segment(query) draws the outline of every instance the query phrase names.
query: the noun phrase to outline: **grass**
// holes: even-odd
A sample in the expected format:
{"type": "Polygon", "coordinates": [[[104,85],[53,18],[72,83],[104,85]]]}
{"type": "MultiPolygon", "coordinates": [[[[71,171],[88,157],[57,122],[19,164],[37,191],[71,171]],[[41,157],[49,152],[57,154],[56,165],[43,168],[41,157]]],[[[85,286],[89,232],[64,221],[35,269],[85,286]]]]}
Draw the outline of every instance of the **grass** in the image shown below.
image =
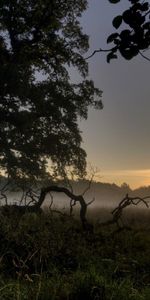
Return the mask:
{"type": "MultiPolygon", "coordinates": [[[[79,220],[64,216],[58,216],[48,213],[37,215],[33,213],[29,213],[23,216],[19,220],[18,216],[0,217],[0,300],[7,299],[26,300],[30,299],[41,300],[78,300],[82,299],[93,300],[99,299],[106,300],[150,300],[150,225],[146,216],[144,223],[144,210],[142,219],[141,214],[136,218],[129,211],[124,219],[133,227],[132,231],[124,230],[114,233],[115,229],[115,225],[101,227],[98,221],[94,223],[94,233],[83,232],[79,220]]],[[[94,220],[97,220],[103,216],[103,209],[99,213],[94,211],[92,213],[94,220]]]]}

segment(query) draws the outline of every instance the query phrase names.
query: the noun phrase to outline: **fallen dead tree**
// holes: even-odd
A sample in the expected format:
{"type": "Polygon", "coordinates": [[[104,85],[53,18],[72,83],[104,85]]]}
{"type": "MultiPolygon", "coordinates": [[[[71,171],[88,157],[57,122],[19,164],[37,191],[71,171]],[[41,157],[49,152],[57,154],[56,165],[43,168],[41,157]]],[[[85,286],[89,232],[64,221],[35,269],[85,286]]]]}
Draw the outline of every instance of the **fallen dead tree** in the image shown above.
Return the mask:
{"type": "Polygon", "coordinates": [[[88,224],[86,217],[87,210],[87,206],[91,204],[94,200],[94,199],[88,203],[86,203],[84,198],[83,195],[77,195],[73,194],[70,190],[64,187],[54,186],[48,186],[50,187],[42,188],[41,191],[40,196],[38,201],[35,205],[35,207],[37,210],[38,211],[41,207],[44,202],[45,198],[48,193],[54,192],[63,193],[67,196],[69,197],[70,201],[70,206],[71,212],[74,205],[75,206],[77,202],[80,204],[80,217],[82,225],[84,229],[88,229],[90,224],[88,224]]]}
{"type": "MultiPolygon", "coordinates": [[[[91,201],[87,203],[86,202],[84,198],[84,195],[88,189],[88,187],[82,194],[78,195],[74,194],[72,190],[71,192],[68,188],[55,185],[50,185],[50,186],[43,188],[42,188],[37,192],[32,189],[28,189],[25,194],[24,190],[23,192],[23,196],[21,198],[19,205],[18,204],[8,205],[7,195],[3,192],[7,190],[4,188],[1,189],[1,194],[0,199],[4,199],[5,201],[5,205],[1,206],[1,213],[8,216],[9,214],[16,213],[21,215],[27,212],[33,212],[38,213],[42,211],[42,206],[47,195],[53,192],[60,193],[64,193],[70,200],[70,214],[72,214],[73,207],[78,203],[80,204],[80,218],[82,225],[83,229],[88,230],[92,229],[92,225],[88,223],[86,216],[88,204],[89,206],[94,200],[94,199],[91,201]],[[30,200],[26,205],[22,205],[23,199],[24,198],[26,204],[26,200],[27,196],[30,200]]],[[[89,182],[89,187],[90,189],[91,182],[89,182]]]]}
{"type": "Polygon", "coordinates": [[[150,196],[143,197],[132,197],[127,194],[126,195],[123,199],[122,199],[117,207],[111,212],[112,214],[112,219],[107,221],[107,222],[102,223],[99,225],[107,225],[116,224],[118,228],[118,229],[127,228],[129,229],[129,227],[125,226],[122,219],[124,209],[132,205],[135,206],[139,205],[140,203],[144,204],[145,207],[149,208],[148,200],[150,200],[150,196]]]}

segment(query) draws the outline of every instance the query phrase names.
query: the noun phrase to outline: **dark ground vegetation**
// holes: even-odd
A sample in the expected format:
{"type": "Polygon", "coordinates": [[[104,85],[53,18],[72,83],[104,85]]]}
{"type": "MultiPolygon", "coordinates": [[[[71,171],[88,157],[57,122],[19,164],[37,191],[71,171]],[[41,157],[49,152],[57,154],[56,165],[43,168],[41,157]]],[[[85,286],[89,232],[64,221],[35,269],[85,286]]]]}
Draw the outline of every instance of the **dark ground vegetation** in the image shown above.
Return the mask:
{"type": "Polygon", "coordinates": [[[88,218],[93,221],[94,231],[83,231],[80,221],[66,215],[53,213],[51,210],[41,214],[37,214],[29,212],[20,217],[14,214],[4,217],[1,213],[0,223],[0,299],[15,299],[19,300],[32,299],[54,300],[55,299],[66,300],[89,299],[117,299],[150,300],[150,236],[149,209],[142,209],[134,208],[134,210],[127,210],[123,217],[123,222],[132,228],[118,230],[115,224],[110,224],[106,226],[102,226],[100,221],[109,214],[105,209],[89,211],[88,218]]]}

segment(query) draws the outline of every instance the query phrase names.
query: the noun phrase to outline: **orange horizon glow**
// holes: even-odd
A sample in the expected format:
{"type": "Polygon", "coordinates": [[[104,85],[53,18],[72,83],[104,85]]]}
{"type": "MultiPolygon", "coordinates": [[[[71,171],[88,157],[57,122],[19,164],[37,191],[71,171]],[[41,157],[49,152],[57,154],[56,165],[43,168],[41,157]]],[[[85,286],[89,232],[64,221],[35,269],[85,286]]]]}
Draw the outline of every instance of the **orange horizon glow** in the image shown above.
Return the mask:
{"type": "MultiPolygon", "coordinates": [[[[142,187],[150,186],[150,169],[141,169],[129,170],[125,169],[127,170],[101,170],[97,172],[96,173],[93,179],[94,181],[104,183],[116,184],[116,185],[120,186],[124,183],[128,184],[129,185],[131,189],[136,189],[142,187]]],[[[89,168],[89,172],[86,173],[89,174],[86,178],[90,180],[90,172],[92,175],[92,169],[90,170],[89,168]]],[[[5,174],[1,169],[0,174],[1,176],[5,176],[5,174]]]]}
{"type": "Polygon", "coordinates": [[[125,182],[126,183],[132,188],[130,189],[134,189],[145,186],[150,186],[150,169],[142,169],[140,170],[108,170],[102,171],[96,174],[95,179],[97,181],[108,183],[114,183],[120,186],[125,182]]]}

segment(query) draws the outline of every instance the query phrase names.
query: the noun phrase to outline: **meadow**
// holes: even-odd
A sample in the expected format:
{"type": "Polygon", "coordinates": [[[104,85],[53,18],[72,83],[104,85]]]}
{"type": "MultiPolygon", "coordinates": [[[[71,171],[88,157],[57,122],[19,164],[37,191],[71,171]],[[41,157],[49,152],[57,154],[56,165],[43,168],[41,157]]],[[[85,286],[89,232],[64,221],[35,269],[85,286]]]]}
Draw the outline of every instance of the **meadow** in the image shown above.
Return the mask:
{"type": "Polygon", "coordinates": [[[27,213],[21,216],[17,215],[0,216],[0,300],[12,299],[21,300],[78,300],[82,299],[93,300],[126,300],[130,299],[135,300],[150,300],[150,214],[149,209],[127,209],[123,216],[123,224],[128,225],[119,229],[113,224],[104,226],[100,223],[108,220],[111,215],[109,210],[104,208],[88,209],[88,219],[93,225],[93,231],[84,231],[78,218],[71,217],[66,213],[59,214],[47,209],[43,214],[27,213]]]}

